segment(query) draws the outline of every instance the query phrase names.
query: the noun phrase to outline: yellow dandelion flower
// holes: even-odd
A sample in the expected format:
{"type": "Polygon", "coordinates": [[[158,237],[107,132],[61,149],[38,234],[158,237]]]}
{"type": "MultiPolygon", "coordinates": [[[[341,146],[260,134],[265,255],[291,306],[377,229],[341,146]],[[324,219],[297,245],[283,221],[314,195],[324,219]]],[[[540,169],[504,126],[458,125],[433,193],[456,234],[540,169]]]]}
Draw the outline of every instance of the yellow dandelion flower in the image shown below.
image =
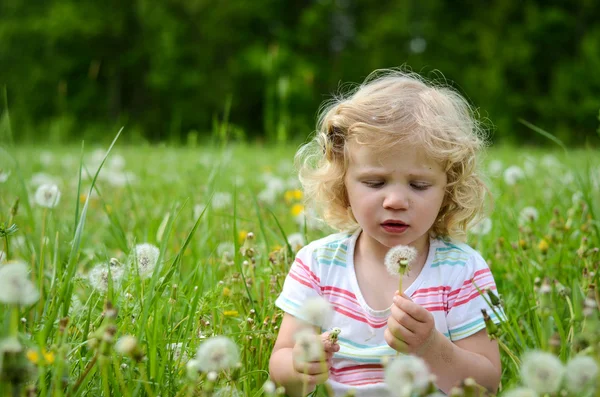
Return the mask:
{"type": "Polygon", "coordinates": [[[36,351],[29,349],[26,353],[26,358],[32,363],[36,365],[38,364],[40,356],[39,355],[36,351]]]}
{"type": "Polygon", "coordinates": [[[237,310],[228,310],[223,312],[224,316],[229,317],[239,316],[237,315],[239,314],[237,310]]]}
{"type": "Polygon", "coordinates": [[[224,289],[223,287],[222,295],[226,297],[229,297],[231,294],[231,290],[229,288],[225,287],[224,289]]]}
{"type": "Polygon", "coordinates": [[[545,253],[547,252],[549,248],[549,244],[548,243],[545,239],[541,239],[538,245],[538,249],[543,253],[545,253]]]}
{"type": "Polygon", "coordinates": [[[285,198],[286,203],[290,203],[294,198],[294,195],[293,191],[289,190],[287,191],[286,191],[284,195],[284,200],[285,198]]]}
{"type": "Polygon", "coordinates": [[[248,234],[248,231],[244,230],[240,230],[242,231],[239,231],[238,236],[239,242],[242,243],[244,242],[248,234]]]}
{"type": "Polygon", "coordinates": [[[303,192],[301,190],[297,189],[293,191],[294,197],[297,200],[301,200],[303,197],[303,192]]]}
{"type": "Polygon", "coordinates": [[[304,212],[304,206],[301,204],[294,204],[291,209],[291,214],[295,217],[299,215],[304,212]]]}
{"type": "Polygon", "coordinates": [[[49,352],[44,349],[42,352],[46,364],[53,364],[55,360],[55,356],[53,352],[49,352]]]}

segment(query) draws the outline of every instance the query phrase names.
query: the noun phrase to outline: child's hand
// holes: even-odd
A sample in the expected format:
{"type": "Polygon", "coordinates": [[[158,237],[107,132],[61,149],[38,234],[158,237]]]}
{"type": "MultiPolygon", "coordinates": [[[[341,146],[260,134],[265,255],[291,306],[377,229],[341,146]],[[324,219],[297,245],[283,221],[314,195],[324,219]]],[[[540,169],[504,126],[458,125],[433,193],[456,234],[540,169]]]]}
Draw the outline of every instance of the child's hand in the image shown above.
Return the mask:
{"type": "Polygon", "coordinates": [[[433,316],[430,312],[421,306],[415,303],[407,296],[403,292],[400,296],[397,291],[394,297],[394,303],[391,307],[391,314],[388,320],[388,326],[385,332],[384,338],[390,347],[399,352],[419,355],[423,353],[431,343],[436,333],[435,324],[433,316]]]}
{"type": "Polygon", "coordinates": [[[317,337],[321,340],[322,348],[323,348],[321,360],[305,361],[303,357],[306,357],[305,353],[302,351],[303,347],[296,343],[292,353],[294,366],[294,370],[298,373],[300,382],[304,383],[308,386],[308,390],[312,390],[316,385],[325,383],[329,376],[329,371],[331,364],[331,359],[334,353],[340,350],[340,346],[329,337],[330,332],[328,330],[317,337]]]}

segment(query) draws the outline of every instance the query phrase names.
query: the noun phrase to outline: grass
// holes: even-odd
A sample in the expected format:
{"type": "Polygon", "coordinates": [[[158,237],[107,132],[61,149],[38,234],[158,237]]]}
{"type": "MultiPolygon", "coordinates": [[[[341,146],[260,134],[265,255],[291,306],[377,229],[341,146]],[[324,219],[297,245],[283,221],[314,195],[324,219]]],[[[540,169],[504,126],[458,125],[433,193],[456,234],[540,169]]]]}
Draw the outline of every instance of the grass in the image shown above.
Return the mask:
{"type": "MultiPolygon", "coordinates": [[[[116,144],[89,190],[104,153],[78,147],[37,148],[33,147],[0,148],[0,174],[11,172],[6,181],[0,184],[0,223],[6,228],[14,223],[19,230],[6,236],[2,247],[10,259],[22,259],[31,267],[30,279],[41,293],[39,302],[27,307],[0,306],[0,339],[16,332],[23,347],[17,365],[4,359],[2,372],[14,364],[23,384],[17,393],[4,378],[2,395],[25,395],[28,386],[35,396],[95,396],[102,395],[147,396],[193,395],[212,388],[224,395],[233,395],[232,386],[245,396],[260,396],[268,374],[268,361],[282,314],[273,306],[297,246],[286,241],[288,236],[299,232],[307,242],[330,233],[326,227],[297,221],[295,215],[302,207],[292,162],[295,147],[236,146],[195,148],[123,147],[116,144]],[[239,345],[241,367],[222,374],[213,383],[202,376],[193,386],[186,374],[186,364],[203,341],[214,335],[227,335],[239,345]],[[108,282],[107,292],[93,288],[87,275],[96,264],[108,263],[113,257],[127,270],[122,282],[108,282]],[[147,242],[160,248],[159,264],[150,277],[144,279],[132,268],[134,246],[147,242]],[[53,209],[43,209],[31,201],[40,180],[53,180],[61,190],[60,203],[53,209]],[[124,335],[133,335],[146,359],[139,360],[116,353],[114,342],[124,335]],[[253,256],[241,254],[248,232],[254,233],[253,256]],[[280,188],[271,192],[273,201],[269,201],[268,185],[280,188]],[[18,197],[19,205],[15,215],[10,214],[18,197]]],[[[469,234],[468,242],[488,260],[502,295],[508,320],[501,328],[503,370],[502,391],[519,385],[520,358],[530,348],[554,352],[565,363],[577,353],[594,353],[598,361],[598,311],[584,317],[584,302],[587,297],[598,302],[598,277],[600,158],[591,151],[554,152],[530,149],[496,148],[489,151],[484,169],[499,168],[500,174],[490,173],[489,182],[495,201],[490,217],[492,230],[486,235],[469,234]],[[517,165],[526,171],[523,179],[510,186],[501,174],[509,165],[517,165]],[[536,219],[520,220],[521,210],[533,206],[539,215],[536,219]]]]}

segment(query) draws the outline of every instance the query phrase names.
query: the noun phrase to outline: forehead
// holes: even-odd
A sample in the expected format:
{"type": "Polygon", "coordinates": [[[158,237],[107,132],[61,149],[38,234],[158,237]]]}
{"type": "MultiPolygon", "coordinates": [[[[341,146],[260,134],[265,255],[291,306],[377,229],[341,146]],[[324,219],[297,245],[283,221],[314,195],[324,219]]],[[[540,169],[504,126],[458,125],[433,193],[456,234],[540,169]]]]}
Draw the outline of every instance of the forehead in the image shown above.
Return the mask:
{"type": "Polygon", "coordinates": [[[410,145],[394,145],[384,150],[373,148],[367,145],[363,145],[355,143],[351,143],[348,147],[349,152],[348,167],[356,170],[367,171],[381,171],[392,172],[396,170],[409,171],[412,173],[444,173],[443,166],[431,158],[424,150],[410,145]]]}

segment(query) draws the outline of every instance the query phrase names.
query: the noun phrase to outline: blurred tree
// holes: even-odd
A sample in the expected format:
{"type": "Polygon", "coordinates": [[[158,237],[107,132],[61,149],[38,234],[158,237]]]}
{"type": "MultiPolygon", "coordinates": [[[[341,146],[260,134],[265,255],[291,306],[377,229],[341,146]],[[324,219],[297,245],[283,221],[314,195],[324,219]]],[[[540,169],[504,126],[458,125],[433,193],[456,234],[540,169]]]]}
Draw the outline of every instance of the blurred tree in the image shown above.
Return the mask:
{"type": "Polygon", "coordinates": [[[125,124],[152,141],[168,139],[183,142],[189,130],[208,133],[229,108],[228,126],[249,136],[275,141],[303,138],[313,130],[317,106],[346,81],[359,83],[374,69],[406,65],[430,78],[446,81],[465,95],[495,127],[495,140],[544,143],[545,139],[517,122],[520,117],[553,133],[568,144],[598,140],[596,116],[600,107],[599,87],[600,3],[592,0],[570,2],[538,0],[487,2],[428,0],[392,0],[376,3],[365,0],[218,1],[214,0],[134,0],[129,2],[82,0],[3,0],[0,4],[0,85],[6,85],[15,135],[28,140],[48,132],[59,142],[86,132],[99,138],[108,130],[94,127],[125,124]]]}

